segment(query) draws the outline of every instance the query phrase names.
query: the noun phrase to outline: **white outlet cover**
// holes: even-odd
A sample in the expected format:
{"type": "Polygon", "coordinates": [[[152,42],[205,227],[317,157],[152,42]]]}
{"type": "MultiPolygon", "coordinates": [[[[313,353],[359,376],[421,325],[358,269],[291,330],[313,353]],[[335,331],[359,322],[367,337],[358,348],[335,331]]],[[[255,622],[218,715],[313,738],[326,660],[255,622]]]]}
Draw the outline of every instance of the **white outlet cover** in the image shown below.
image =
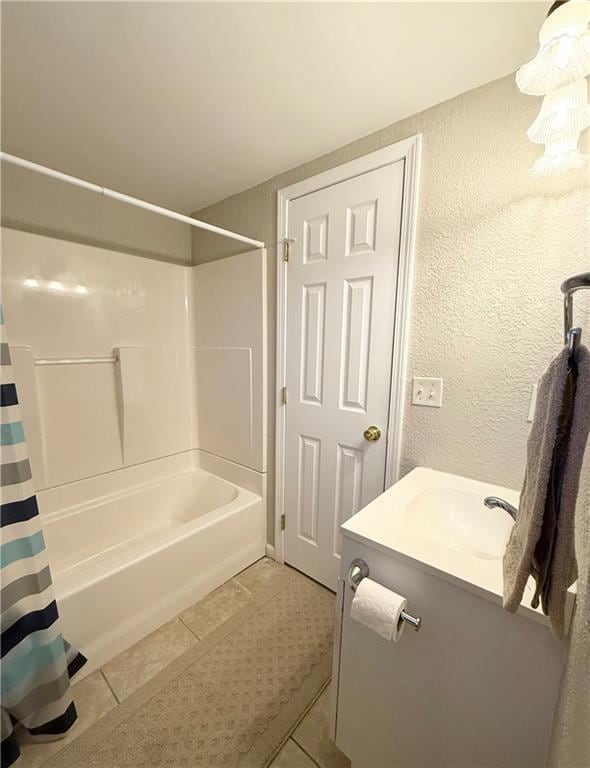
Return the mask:
{"type": "Polygon", "coordinates": [[[443,379],[438,378],[418,377],[413,377],[412,398],[412,404],[421,406],[442,408],[443,383],[443,379]]]}

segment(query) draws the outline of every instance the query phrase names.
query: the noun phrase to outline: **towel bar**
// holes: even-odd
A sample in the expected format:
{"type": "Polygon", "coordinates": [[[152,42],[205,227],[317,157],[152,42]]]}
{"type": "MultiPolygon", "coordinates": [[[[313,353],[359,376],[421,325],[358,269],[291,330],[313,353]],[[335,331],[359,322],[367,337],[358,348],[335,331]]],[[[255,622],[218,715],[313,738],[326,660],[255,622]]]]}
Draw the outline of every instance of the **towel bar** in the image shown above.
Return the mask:
{"type": "Polygon", "coordinates": [[[573,294],[578,290],[590,288],[590,272],[586,272],[571,276],[562,283],[561,290],[564,296],[564,343],[574,349],[579,344],[581,336],[581,329],[573,326],[574,321],[573,312],[573,294]]]}
{"type": "Polygon", "coordinates": [[[59,365],[92,364],[111,363],[113,364],[119,361],[117,357],[87,357],[83,358],[36,358],[33,363],[38,366],[59,365]]]}
{"type": "MultiPolygon", "coordinates": [[[[355,592],[363,578],[369,577],[369,566],[365,561],[359,558],[355,558],[351,563],[348,573],[348,583],[351,589],[355,592]]],[[[400,616],[400,622],[404,622],[410,625],[415,631],[419,631],[422,621],[421,617],[415,617],[402,610],[400,616]]]]}

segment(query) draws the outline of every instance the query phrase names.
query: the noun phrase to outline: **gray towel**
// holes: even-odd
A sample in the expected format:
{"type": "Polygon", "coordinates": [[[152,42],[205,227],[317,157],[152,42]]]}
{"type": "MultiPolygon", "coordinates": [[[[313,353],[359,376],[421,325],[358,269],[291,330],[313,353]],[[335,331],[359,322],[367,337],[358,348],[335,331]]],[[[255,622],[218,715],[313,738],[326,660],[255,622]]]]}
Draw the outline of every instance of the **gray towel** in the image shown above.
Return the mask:
{"type": "Polygon", "coordinates": [[[532,607],[537,608],[541,598],[544,614],[549,615],[549,597],[551,578],[551,567],[558,535],[558,521],[570,438],[574,412],[575,395],[577,380],[577,366],[573,364],[567,378],[560,410],[556,439],[554,445],[541,531],[534,552],[532,566],[532,573],[536,582],[536,590],[531,602],[532,607]]]}
{"type": "Polygon", "coordinates": [[[574,549],[574,518],[581,466],[590,428],[590,353],[581,345],[570,371],[568,351],[565,347],[551,363],[539,384],[535,416],[527,444],[527,464],[517,519],[508,542],[504,558],[504,609],[513,612],[518,609],[529,576],[533,575],[537,581],[537,594],[542,596],[544,610],[550,618],[554,633],[561,638],[564,633],[564,612],[567,590],[576,578],[576,567],[574,549]]]}

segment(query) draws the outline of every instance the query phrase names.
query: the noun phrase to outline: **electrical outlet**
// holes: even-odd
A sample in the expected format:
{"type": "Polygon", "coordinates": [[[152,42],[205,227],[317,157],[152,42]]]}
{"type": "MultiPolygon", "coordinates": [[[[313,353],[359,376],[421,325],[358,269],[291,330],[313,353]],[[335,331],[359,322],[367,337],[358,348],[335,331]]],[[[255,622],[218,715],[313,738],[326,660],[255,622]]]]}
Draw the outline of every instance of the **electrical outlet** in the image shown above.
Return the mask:
{"type": "Polygon", "coordinates": [[[440,408],[442,405],[443,379],[435,378],[413,377],[412,404],[416,405],[440,408]]]}

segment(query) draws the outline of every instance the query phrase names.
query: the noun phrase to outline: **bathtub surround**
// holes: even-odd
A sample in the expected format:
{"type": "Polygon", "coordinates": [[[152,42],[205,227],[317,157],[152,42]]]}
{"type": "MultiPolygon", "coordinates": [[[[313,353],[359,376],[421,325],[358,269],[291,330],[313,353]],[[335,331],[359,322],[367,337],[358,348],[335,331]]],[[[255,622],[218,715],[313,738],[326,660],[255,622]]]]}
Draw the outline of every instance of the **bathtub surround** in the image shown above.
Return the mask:
{"type": "Polygon", "coordinates": [[[295,571],[282,567],[267,584],[230,618],[193,645],[154,678],[128,697],[97,723],[45,764],[49,768],[65,768],[69,766],[108,767],[142,765],[155,758],[172,766],[221,764],[262,768],[270,762],[329,680],[335,599],[331,593],[295,571]]]}
{"type": "Polygon", "coordinates": [[[203,267],[182,267],[4,228],[2,232],[3,293],[10,324],[15,370],[24,405],[25,426],[30,437],[33,471],[38,489],[48,488],[195,448],[199,448],[261,472],[266,472],[266,287],[266,252],[259,250],[203,267]],[[93,358],[105,359],[102,364],[35,365],[35,360],[93,358]],[[94,405],[97,397],[102,404],[99,412],[94,405]]]}
{"type": "MultiPolygon", "coordinates": [[[[451,99],[197,212],[198,218],[264,239],[268,248],[268,283],[276,285],[276,194],[279,189],[412,135],[422,133],[422,161],[405,416],[402,450],[402,475],[418,465],[519,488],[523,477],[531,389],[562,344],[562,298],[558,289],[565,276],[587,269],[587,247],[590,231],[587,209],[589,179],[583,172],[558,179],[532,180],[527,171],[538,153],[525,134],[539,107],[535,100],[519,94],[512,75],[451,99]],[[411,377],[415,375],[442,377],[445,383],[445,402],[441,410],[411,407],[411,377]]],[[[203,233],[193,233],[193,263],[236,253],[235,245],[203,233]]],[[[274,423],[276,392],[274,379],[275,305],[273,288],[269,293],[269,423],[274,423]]],[[[269,497],[274,498],[274,437],[269,431],[269,497]]],[[[269,538],[273,543],[274,513],[269,508],[269,538]]],[[[583,317],[589,305],[583,296],[578,308],[583,317]]]]}
{"type": "Polygon", "coordinates": [[[190,449],[193,445],[192,417],[194,406],[189,359],[188,268],[8,229],[2,229],[2,270],[3,296],[12,349],[37,490],[52,487],[190,449]],[[53,365],[35,365],[37,360],[101,358],[106,362],[53,365]]]}
{"type": "Polygon", "coordinates": [[[30,435],[31,463],[66,634],[89,656],[86,675],[164,623],[263,555],[266,543],[265,254],[260,250],[203,267],[179,266],[3,228],[3,289],[26,431],[30,435]]]}
{"type": "Polygon", "coordinates": [[[0,346],[2,373],[0,406],[2,422],[0,449],[2,543],[0,547],[0,567],[2,571],[1,618],[2,631],[1,648],[2,707],[1,712],[2,768],[7,768],[18,760],[20,751],[15,725],[19,724],[32,736],[40,740],[50,740],[65,735],[78,718],[70,688],[70,680],[86,662],[86,658],[65,641],[52,586],[52,578],[43,536],[22,423],[17,390],[14,382],[2,308],[0,303],[0,346]]]}
{"type": "Polygon", "coordinates": [[[266,360],[267,354],[265,312],[266,300],[266,253],[253,251],[239,256],[194,267],[191,271],[191,320],[195,385],[197,400],[195,444],[201,449],[261,472],[266,472],[266,360]]]}

